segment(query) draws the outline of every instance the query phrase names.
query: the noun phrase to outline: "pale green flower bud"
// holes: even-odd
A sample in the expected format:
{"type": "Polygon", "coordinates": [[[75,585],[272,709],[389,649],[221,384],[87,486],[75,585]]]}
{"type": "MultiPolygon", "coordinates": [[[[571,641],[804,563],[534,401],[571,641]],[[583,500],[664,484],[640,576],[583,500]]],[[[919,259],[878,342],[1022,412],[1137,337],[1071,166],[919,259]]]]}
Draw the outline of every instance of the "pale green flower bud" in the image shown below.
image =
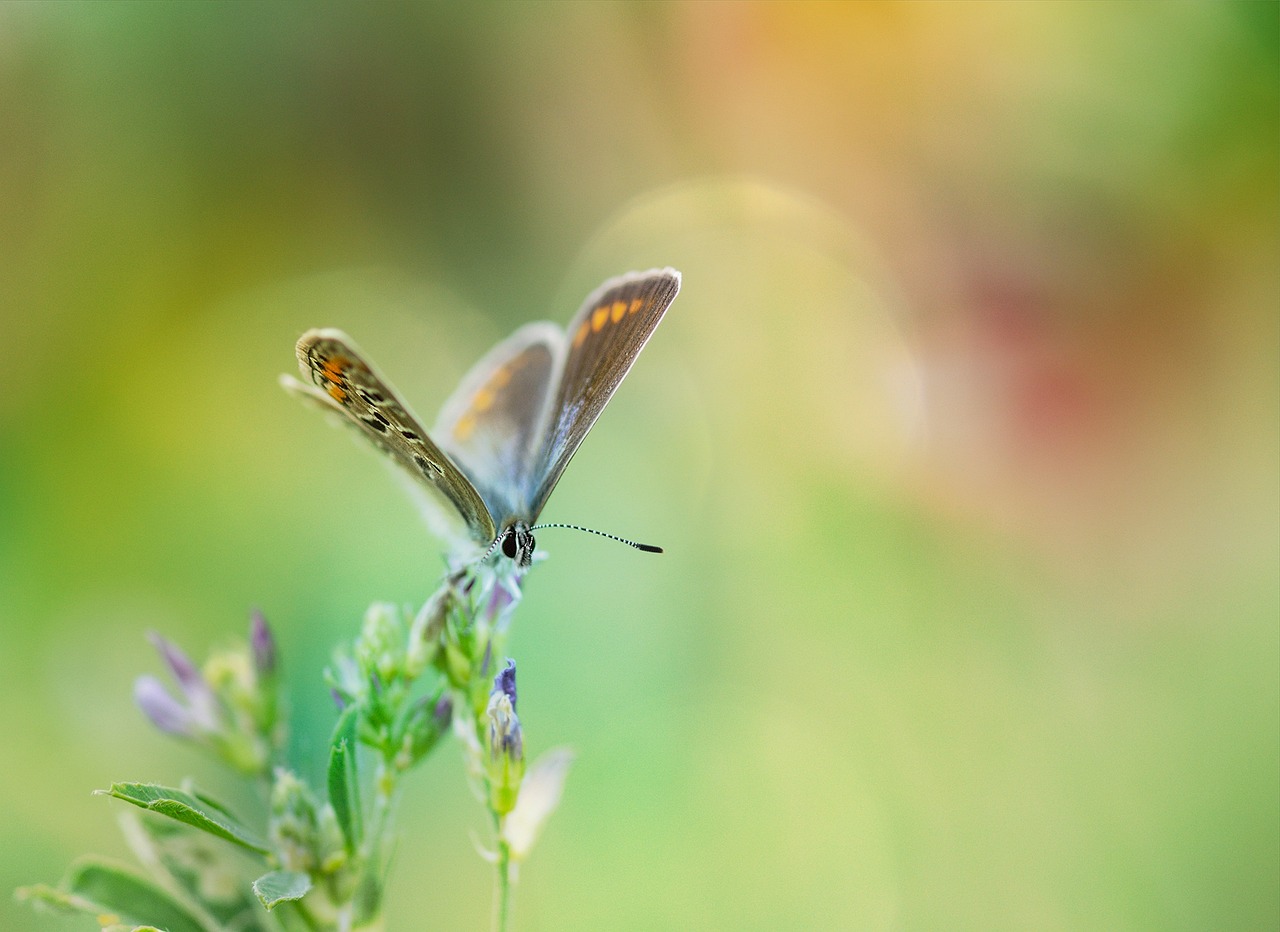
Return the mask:
{"type": "Polygon", "coordinates": [[[271,795],[271,812],[269,824],[269,833],[282,869],[309,873],[316,872],[322,861],[323,846],[319,822],[317,801],[308,786],[287,770],[279,769],[276,773],[271,795]]]}
{"type": "Polygon", "coordinates": [[[455,605],[457,597],[451,581],[447,581],[427,601],[415,617],[409,629],[405,668],[407,676],[412,679],[418,677],[434,659],[440,648],[441,636],[449,614],[455,605]]]}
{"type": "Polygon", "coordinates": [[[389,603],[373,603],[366,612],[360,634],[355,643],[354,655],[365,677],[376,677],[383,683],[389,683],[401,675],[405,667],[405,632],[402,614],[399,608],[389,603]]]}
{"type": "Polygon", "coordinates": [[[432,750],[442,735],[446,733],[452,723],[453,699],[442,688],[433,695],[423,697],[414,704],[404,722],[400,749],[395,758],[395,766],[401,770],[407,770],[432,750]]]}

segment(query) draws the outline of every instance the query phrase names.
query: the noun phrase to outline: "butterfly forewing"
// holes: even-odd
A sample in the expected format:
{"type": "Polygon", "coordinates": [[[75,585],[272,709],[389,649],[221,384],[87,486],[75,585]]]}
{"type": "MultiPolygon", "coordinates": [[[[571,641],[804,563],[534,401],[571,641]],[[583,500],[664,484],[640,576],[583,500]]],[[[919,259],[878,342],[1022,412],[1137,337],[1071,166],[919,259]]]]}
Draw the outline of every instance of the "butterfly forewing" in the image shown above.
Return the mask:
{"type": "Polygon", "coordinates": [[[296,349],[301,371],[316,387],[301,386],[313,400],[341,413],[345,419],[414,478],[445,498],[463,519],[472,538],[486,543],[495,537],[494,524],[484,502],[472,483],[431,439],[419,421],[386,380],[377,373],[349,337],[337,329],[310,330],[300,338],[296,349]]]}
{"type": "Polygon", "coordinates": [[[630,274],[608,281],[587,298],[565,332],[566,345],[562,373],[549,411],[528,509],[528,521],[536,520],[558,479],[678,293],[680,285],[680,273],[670,268],[630,274]]]}
{"type": "Polygon", "coordinates": [[[535,446],[564,342],[563,332],[555,324],[540,322],[526,325],[499,344],[474,366],[442,409],[433,432],[443,446],[465,470],[477,488],[499,529],[507,521],[525,517],[539,451],[535,446]]]}

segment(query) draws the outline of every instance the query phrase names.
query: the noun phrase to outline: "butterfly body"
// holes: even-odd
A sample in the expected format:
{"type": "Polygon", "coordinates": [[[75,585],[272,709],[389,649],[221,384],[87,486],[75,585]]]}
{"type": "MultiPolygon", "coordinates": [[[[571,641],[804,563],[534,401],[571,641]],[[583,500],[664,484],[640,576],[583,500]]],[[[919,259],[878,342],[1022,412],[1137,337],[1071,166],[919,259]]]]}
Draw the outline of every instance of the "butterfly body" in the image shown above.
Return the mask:
{"type": "Polygon", "coordinates": [[[548,321],[528,324],[497,345],[473,367],[444,406],[430,433],[347,335],[332,329],[309,330],[296,344],[301,373],[311,385],[283,376],[285,387],[325,409],[336,412],[423,487],[436,495],[461,519],[472,542],[499,550],[522,567],[530,565],[534,548],[532,528],[563,471],[679,291],[680,275],[673,268],[630,274],[607,281],[587,298],[565,331],[548,321]]]}

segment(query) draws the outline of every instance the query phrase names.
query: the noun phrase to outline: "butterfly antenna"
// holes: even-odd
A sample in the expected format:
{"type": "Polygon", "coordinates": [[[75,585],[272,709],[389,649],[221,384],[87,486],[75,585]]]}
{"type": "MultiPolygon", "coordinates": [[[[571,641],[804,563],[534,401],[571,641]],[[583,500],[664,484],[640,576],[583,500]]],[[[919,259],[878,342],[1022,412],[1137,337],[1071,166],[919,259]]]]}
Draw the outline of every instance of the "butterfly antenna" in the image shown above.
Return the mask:
{"type": "Polygon", "coordinates": [[[482,557],[475,561],[478,564],[485,563],[497,548],[502,540],[502,534],[499,534],[493,541],[482,557]]]}
{"type": "Polygon", "coordinates": [[[644,552],[663,553],[663,548],[653,545],[644,544],[594,529],[570,524],[556,523],[549,523],[531,527],[530,532],[546,528],[565,528],[595,534],[619,542],[626,544],[644,552]]]}

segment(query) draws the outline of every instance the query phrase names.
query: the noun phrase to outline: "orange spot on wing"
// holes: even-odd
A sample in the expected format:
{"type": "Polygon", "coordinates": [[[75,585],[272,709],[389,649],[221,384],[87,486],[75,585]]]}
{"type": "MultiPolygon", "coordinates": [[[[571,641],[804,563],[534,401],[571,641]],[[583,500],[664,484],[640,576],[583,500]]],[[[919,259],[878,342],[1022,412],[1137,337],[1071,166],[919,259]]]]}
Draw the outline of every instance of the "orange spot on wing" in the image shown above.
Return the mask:
{"type": "Polygon", "coordinates": [[[328,381],[335,382],[339,381],[350,362],[347,358],[340,355],[335,355],[324,362],[321,368],[321,373],[328,381]]]}
{"type": "Polygon", "coordinates": [[[622,301],[617,301],[612,305],[611,314],[611,319],[613,323],[617,323],[624,317],[627,312],[627,303],[622,301]]]}
{"type": "Polygon", "coordinates": [[[329,395],[340,404],[344,404],[347,399],[347,392],[344,386],[346,369],[350,364],[350,360],[340,355],[336,355],[324,361],[318,368],[313,370],[325,384],[324,387],[329,395]]]}
{"type": "Polygon", "coordinates": [[[643,304],[643,300],[639,298],[635,298],[630,303],[628,310],[628,314],[635,314],[643,304]]]}
{"type": "Polygon", "coordinates": [[[592,315],[591,322],[592,331],[598,332],[602,329],[610,313],[610,308],[607,306],[602,306],[595,309],[592,315]]]}
{"type": "Polygon", "coordinates": [[[475,428],[475,418],[469,414],[459,419],[453,429],[453,433],[456,438],[460,440],[464,440],[468,438],[475,428]]]}
{"type": "Polygon", "coordinates": [[[492,389],[499,389],[504,387],[511,382],[512,375],[510,366],[504,366],[496,371],[489,380],[488,387],[492,389]]]}
{"type": "Polygon", "coordinates": [[[484,411],[491,407],[495,399],[495,393],[487,388],[483,388],[476,393],[472,401],[472,409],[476,411],[484,411]]]}
{"type": "Polygon", "coordinates": [[[574,349],[578,347],[582,344],[590,330],[590,323],[584,320],[578,329],[574,337],[573,342],[574,349]]]}

